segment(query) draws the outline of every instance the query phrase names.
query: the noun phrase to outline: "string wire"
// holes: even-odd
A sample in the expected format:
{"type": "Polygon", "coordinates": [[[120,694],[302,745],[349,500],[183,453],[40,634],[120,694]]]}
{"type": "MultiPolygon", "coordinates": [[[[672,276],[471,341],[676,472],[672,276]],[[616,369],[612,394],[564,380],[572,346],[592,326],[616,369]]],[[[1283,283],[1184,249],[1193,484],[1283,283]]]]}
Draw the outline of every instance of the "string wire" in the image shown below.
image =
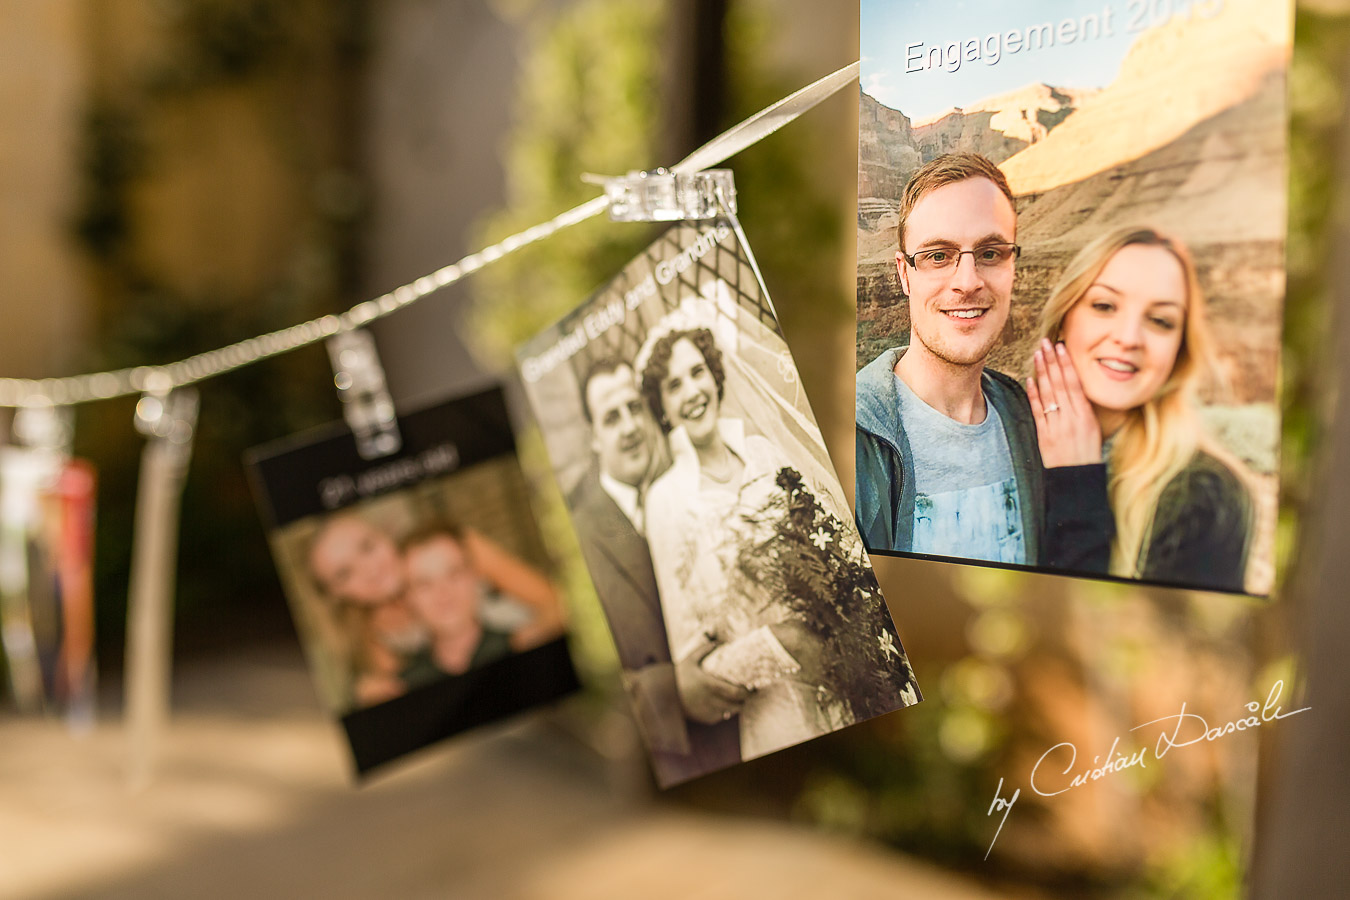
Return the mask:
{"type": "MultiPolygon", "coordinates": [[[[0,407],[64,406],[143,393],[163,394],[324,340],[338,333],[361,327],[389,315],[529,245],[597,215],[609,208],[610,198],[604,194],[452,263],[338,314],[331,314],[163,365],[141,366],[75,376],[42,379],[0,378],[0,407]]],[[[683,175],[709,168],[765,138],[858,77],[860,63],[854,62],[774,103],[705,144],[670,169],[683,175]]]]}

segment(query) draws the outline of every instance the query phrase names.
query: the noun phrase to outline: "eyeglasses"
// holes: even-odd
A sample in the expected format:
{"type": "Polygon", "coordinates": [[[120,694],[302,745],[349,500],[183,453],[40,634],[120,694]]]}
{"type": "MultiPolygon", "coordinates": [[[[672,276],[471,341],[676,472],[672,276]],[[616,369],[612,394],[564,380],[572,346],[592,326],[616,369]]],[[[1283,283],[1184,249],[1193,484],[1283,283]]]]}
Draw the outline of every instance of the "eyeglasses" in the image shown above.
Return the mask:
{"type": "Polygon", "coordinates": [[[970,253],[977,268],[990,269],[1001,267],[1020,255],[1021,247],[1011,243],[990,243],[968,250],[942,247],[923,250],[911,255],[906,254],[901,249],[900,254],[910,266],[921,272],[932,272],[953,269],[957,266],[962,255],[970,253]]]}

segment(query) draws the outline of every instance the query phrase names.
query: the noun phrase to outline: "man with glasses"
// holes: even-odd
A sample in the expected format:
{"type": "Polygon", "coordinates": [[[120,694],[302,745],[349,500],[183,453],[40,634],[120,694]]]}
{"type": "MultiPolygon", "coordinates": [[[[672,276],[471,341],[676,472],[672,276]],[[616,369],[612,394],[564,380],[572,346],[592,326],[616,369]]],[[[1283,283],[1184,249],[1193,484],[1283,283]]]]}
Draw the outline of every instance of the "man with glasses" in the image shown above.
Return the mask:
{"type": "Polygon", "coordinates": [[[984,367],[1008,320],[1017,255],[1015,207],[1005,176],[991,161],[977,154],[955,152],[921,166],[904,189],[899,211],[897,266],[901,288],[908,299],[911,331],[909,346],[889,349],[858,372],[856,411],[856,497],[858,524],[869,549],[978,559],[1015,564],[1036,564],[1043,509],[1042,471],[1034,423],[1026,396],[1017,380],[984,367]]]}

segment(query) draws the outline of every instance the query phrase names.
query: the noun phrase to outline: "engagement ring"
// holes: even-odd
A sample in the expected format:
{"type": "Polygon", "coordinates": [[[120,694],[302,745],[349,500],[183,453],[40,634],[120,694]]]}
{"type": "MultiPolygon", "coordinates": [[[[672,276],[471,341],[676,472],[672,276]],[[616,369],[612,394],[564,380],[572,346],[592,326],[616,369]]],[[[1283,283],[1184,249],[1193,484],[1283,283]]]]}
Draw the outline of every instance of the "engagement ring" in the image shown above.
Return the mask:
{"type": "Polygon", "coordinates": [[[1060,408],[1058,404],[1053,403],[1046,407],[1045,408],[1045,413],[1051,413],[1056,411],[1060,408]]]}

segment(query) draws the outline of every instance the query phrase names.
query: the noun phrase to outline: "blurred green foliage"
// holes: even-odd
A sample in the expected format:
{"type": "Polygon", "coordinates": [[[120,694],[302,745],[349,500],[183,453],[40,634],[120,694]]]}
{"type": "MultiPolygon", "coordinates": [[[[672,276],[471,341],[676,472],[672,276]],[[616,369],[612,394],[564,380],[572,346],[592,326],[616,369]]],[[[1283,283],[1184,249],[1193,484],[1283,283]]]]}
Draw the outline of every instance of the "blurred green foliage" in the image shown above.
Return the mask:
{"type": "MultiPolygon", "coordinates": [[[[522,4],[515,14],[528,23],[531,52],[523,62],[516,116],[518,124],[506,150],[506,206],[478,229],[478,245],[485,245],[549,219],[601,192],[580,179],[583,173],[614,175],[654,166],[660,120],[660,56],[649,51],[659,40],[666,14],[662,3],[581,0],[554,17],[539,15],[538,4],[522,4]]],[[[495,368],[512,363],[515,347],[567,313],[654,238],[655,230],[644,226],[616,226],[600,216],[567,229],[480,272],[474,282],[473,332],[483,340],[475,351],[495,368]]]]}
{"type": "Polygon", "coordinates": [[[1282,358],[1281,520],[1277,548],[1279,572],[1288,573],[1300,543],[1297,522],[1315,493],[1314,452],[1330,414],[1332,398],[1326,387],[1331,354],[1331,287],[1327,273],[1333,256],[1333,218],[1343,179],[1350,176],[1336,152],[1345,145],[1344,121],[1347,54],[1350,50],[1350,10],[1322,11],[1300,6],[1295,21],[1295,50],[1290,72],[1289,227],[1287,250],[1288,285],[1282,358]]]}

